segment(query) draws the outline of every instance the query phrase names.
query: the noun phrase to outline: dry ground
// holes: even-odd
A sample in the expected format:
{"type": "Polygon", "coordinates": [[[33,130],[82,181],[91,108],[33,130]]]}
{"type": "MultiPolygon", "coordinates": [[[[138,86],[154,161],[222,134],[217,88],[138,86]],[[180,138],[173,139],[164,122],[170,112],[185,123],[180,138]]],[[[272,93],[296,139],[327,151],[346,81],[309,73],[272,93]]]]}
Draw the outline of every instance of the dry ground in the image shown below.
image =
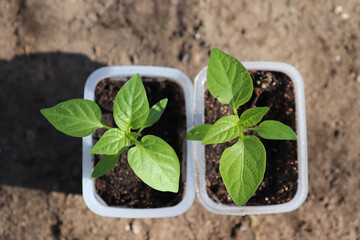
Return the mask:
{"type": "Polygon", "coordinates": [[[239,239],[360,239],[360,125],[360,2],[356,0],[341,1],[327,0],[298,1],[210,0],[127,1],[58,0],[54,1],[38,0],[0,0],[0,7],[0,198],[0,239],[239,239]],[[100,66],[137,64],[176,67],[192,78],[208,63],[208,52],[213,47],[217,47],[243,60],[263,60],[287,62],[295,66],[302,74],[305,82],[307,111],[309,166],[309,194],[307,200],[298,210],[286,214],[238,217],[214,215],[208,212],[196,201],[189,211],[182,216],[166,219],[140,220],[103,218],[95,215],[85,206],[81,194],[81,140],[64,136],[51,127],[39,114],[39,109],[70,98],[81,97],[85,80],[92,71],[100,66]]]}

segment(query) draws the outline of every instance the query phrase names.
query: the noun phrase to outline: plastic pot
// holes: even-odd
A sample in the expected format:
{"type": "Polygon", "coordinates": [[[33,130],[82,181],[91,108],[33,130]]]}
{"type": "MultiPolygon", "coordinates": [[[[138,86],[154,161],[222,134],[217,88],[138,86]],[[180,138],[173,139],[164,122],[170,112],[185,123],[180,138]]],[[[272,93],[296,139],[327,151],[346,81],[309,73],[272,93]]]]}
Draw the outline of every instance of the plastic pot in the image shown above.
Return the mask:
{"type": "MultiPolygon", "coordinates": [[[[289,212],[298,208],[305,200],[307,195],[308,187],[307,156],[307,140],[306,123],[305,100],[304,86],[302,77],[298,71],[292,66],[284,63],[274,62],[242,62],[245,67],[249,70],[259,70],[280,72],[288,76],[294,84],[296,110],[297,124],[297,132],[298,138],[297,142],[298,152],[298,188],[296,194],[293,199],[286,203],[270,205],[250,206],[231,206],[214,202],[209,196],[206,191],[205,170],[205,147],[198,141],[194,141],[194,155],[196,167],[196,175],[197,195],[202,205],[209,211],[217,214],[238,215],[261,214],[267,214],[289,212]]],[[[204,123],[204,97],[207,67],[206,67],[195,77],[195,105],[194,110],[195,118],[194,127],[204,123]]]]}
{"type": "MultiPolygon", "coordinates": [[[[195,195],[194,165],[193,162],[193,144],[189,141],[184,141],[184,150],[183,159],[185,167],[183,174],[185,181],[185,189],[183,199],[175,206],[159,208],[146,208],[142,209],[136,208],[128,208],[112,206],[108,206],[100,197],[95,190],[94,180],[91,180],[92,166],[92,161],[93,157],[89,152],[93,144],[93,136],[83,137],[83,173],[82,177],[83,193],[83,197],[86,204],[93,212],[99,215],[108,217],[129,218],[153,218],[177,216],[188,210],[194,201],[195,195]]],[[[193,124],[193,107],[194,91],[192,82],[184,73],[176,69],[171,68],[147,66],[112,66],[101,68],[92,73],[88,78],[85,85],[84,98],[94,101],[94,96],[95,88],[99,81],[106,78],[113,80],[120,80],[125,81],[130,77],[138,73],[143,77],[165,78],[174,81],[183,89],[185,101],[186,123],[186,133],[190,130],[193,124]]]]}

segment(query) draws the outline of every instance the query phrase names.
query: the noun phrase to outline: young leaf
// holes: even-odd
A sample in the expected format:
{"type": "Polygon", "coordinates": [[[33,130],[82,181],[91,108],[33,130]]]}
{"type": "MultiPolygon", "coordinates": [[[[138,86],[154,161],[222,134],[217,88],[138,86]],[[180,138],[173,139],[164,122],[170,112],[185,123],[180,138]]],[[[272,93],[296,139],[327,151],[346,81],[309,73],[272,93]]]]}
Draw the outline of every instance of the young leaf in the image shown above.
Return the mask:
{"type": "Polygon", "coordinates": [[[258,138],[254,136],[244,136],[243,139],[239,139],[237,143],[226,149],[221,156],[219,170],[227,190],[234,202],[238,205],[242,205],[246,203],[256,191],[263,179],[266,166],[266,152],[264,146],[258,138]]]}
{"type": "Polygon", "coordinates": [[[55,106],[51,108],[41,109],[40,111],[51,124],[59,131],[71,136],[76,137],[84,137],[89,135],[99,128],[103,127],[102,120],[102,116],[101,111],[98,105],[94,102],[89,100],[81,99],[73,99],[60,103],[55,106]]]}
{"type": "Polygon", "coordinates": [[[255,107],[257,108],[252,108],[248,109],[244,112],[242,114],[240,117],[240,124],[245,127],[249,127],[255,125],[259,122],[260,122],[264,115],[268,112],[270,108],[268,107],[255,107]]]}
{"type": "Polygon", "coordinates": [[[130,145],[130,140],[121,129],[114,128],[105,132],[98,142],[94,145],[90,151],[90,153],[95,154],[101,154],[112,155],[116,154],[124,147],[126,147],[130,145]]]}
{"type": "Polygon", "coordinates": [[[186,139],[189,140],[203,140],[203,139],[211,127],[213,125],[209,124],[202,124],[204,125],[199,125],[191,129],[186,136],[186,139]]]}
{"type": "Polygon", "coordinates": [[[100,160],[95,166],[92,173],[91,178],[91,179],[95,179],[102,176],[114,168],[114,167],[118,161],[119,160],[120,152],[118,154],[112,155],[104,155],[100,160]]]}
{"type": "Polygon", "coordinates": [[[146,94],[144,86],[138,73],[125,83],[118,93],[115,99],[113,110],[114,114],[114,119],[117,126],[123,130],[133,129],[137,129],[141,127],[145,122],[147,118],[149,111],[149,105],[146,94]]]}
{"type": "Polygon", "coordinates": [[[210,93],[222,103],[225,104],[229,104],[235,109],[244,104],[250,99],[253,92],[253,83],[251,77],[248,72],[246,68],[235,58],[231,56],[226,54],[218,49],[214,48],[211,50],[210,59],[207,71],[207,82],[210,93]]]}
{"type": "Polygon", "coordinates": [[[242,131],[239,125],[239,120],[236,116],[232,115],[228,115],[223,117],[219,119],[212,125],[203,139],[201,144],[206,145],[206,144],[210,144],[221,143],[229,141],[239,136],[242,132],[242,131]]]}
{"type": "Polygon", "coordinates": [[[135,147],[131,148],[128,153],[128,160],[129,164],[137,176],[144,182],[151,187],[157,190],[162,191],[178,192],[180,172],[180,165],[179,160],[173,148],[160,138],[152,135],[142,137],[141,142],[137,142],[135,147]]]}
{"type": "Polygon", "coordinates": [[[128,135],[136,139],[142,135],[136,132],[132,132],[128,135]]]}
{"type": "Polygon", "coordinates": [[[261,137],[265,139],[276,140],[296,140],[297,138],[296,133],[288,126],[278,121],[270,120],[266,120],[261,123],[258,127],[254,128],[254,129],[260,136],[261,137]]]}
{"type": "Polygon", "coordinates": [[[155,124],[160,118],[162,115],[164,110],[165,110],[168,100],[167,98],[160,100],[159,102],[152,106],[150,110],[147,118],[146,121],[142,127],[142,128],[146,128],[151,126],[155,124]]]}

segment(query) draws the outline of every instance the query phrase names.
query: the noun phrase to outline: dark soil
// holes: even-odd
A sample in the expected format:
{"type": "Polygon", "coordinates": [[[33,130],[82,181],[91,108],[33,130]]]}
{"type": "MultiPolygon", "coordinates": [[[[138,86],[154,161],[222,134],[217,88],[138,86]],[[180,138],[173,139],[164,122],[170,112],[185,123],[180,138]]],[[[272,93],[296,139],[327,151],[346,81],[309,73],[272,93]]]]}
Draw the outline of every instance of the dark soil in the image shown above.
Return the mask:
{"type": "MultiPolygon", "coordinates": [[[[290,201],[296,193],[297,189],[298,166],[297,157],[297,141],[283,141],[267,140],[260,138],[266,149],[267,159],[264,179],[260,186],[256,192],[246,205],[267,205],[283,203],[290,201]]],[[[287,76],[281,73],[275,72],[249,71],[254,83],[254,93],[250,101],[239,108],[239,115],[248,108],[266,106],[270,107],[270,111],[264,116],[263,120],[276,120],[288,125],[296,132],[295,100],[293,84],[287,76]]],[[[205,146],[206,170],[207,192],[214,201],[232,205],[235,204],[227,192],[219,172],[219,164],[221,155],[224,149],[234,144],[238,140],[236,139],[230,142],[221,144],[209,145],[205,146]]],[[[205,95],[205,123],[213,123],[222,116],[233,114],[231,107],[220,103],[206,90],[205,95]]],[[[252,134],[257,134],[253,131],[252,134]]]]}
{"type": "MultiPolygon", "coordinates": [[[[163,98],[168,98],[168,104],[161,118],[156,124],[149,128],[143,130],[143,136],[151,134],[162,138],[173,147],[179,158],[181,166],[180,186],[178,193],[162,192],[153,189],[141,181],[134,173],[130,167],[127,160],[127,151],[121,154],[119,161],[113,170],[96,180],[96,191],[108,205],[119,206],[134,208],[151,208],[171,206],[175,205],[182,200],[184,191],[184,177],[185,163],[183,159],[185,128],[185,108],[184,95],[181,87],[171,81],[163,79],[156,79],[142,78],[148,96],[150,107],[163,98]]],[[[125,81],[112,81],[108,79],[103,79],[97,86],[95,92],[95,101],[100,107],[103,114],[103,119],[104,123],[112,127],[116,127],[112,114],[113,110],[113,103],[116,95],[125,81]]],[[[94,134],[94,140],[97,141],[105,131],[105,129],[99,129],[94,134]]],[[[95,154],[95,162],[99,161],[99,156],[95,154]]]]}

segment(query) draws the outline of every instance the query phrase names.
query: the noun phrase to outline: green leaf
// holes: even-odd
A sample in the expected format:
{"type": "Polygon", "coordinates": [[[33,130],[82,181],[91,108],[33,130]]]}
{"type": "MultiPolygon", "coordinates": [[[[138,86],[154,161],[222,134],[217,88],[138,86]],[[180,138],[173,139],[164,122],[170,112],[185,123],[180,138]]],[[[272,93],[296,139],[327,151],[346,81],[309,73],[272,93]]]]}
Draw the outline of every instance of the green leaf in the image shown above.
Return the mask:
{"type": "Polygon", "coordinates": [[[210,59],[207,71],[207,82],[210,93],[222,103],[231,105],[233,109],[237,109],[240,106],[244,104],[250,99],[253,92],[253,83],[251,77],[248,72],[246,68],[235,58],[231,56],[226,54],[218,49],[214,48],[211,50],[210,59]]]}
{"type": "MultiPolygon", "coordinates": [[[[112,170],[118,161],[119,159],[119,157],[122,151],[117,154],[113,155],[104,155],[96,165],[93,170],[91,177],[91,179],[95,179],[104,175],[111,170],[112,170]]],[[[126,148],[123,149],[126,150],[126,148]]]]}
{"type": "Polygon", "coordinates": [[[51,108],[41,109],[40,111],[49,122],[58,130],[68,135],[75,137],[84,137],[89,135],[99,128],[103,127],[102,120],[102,116],[101,111],[98,105],[94,102],[89,100],[81,99],[75,99],[63,102],[51,108]]]}
{"type": "Polygon", "coordinates": [[[130,145],[130,140],[122,130],[115,128],[114,128],[105,132],[99,140],[92,148],[89,153],[96,154],[103,154],[110,155],[117,154],[122,148],[130,145]]]}
{"type": "Polygon", "coordinates": [[[210,124],[202,124],[204,125],[199,125],[191,129],[186,136],[186,139],[189,140],[203,140],[205,136],[208,132],[212,125],[210,124]]]}
{"type": "Polygon", "coordinates": [[[264,115],[268,112],[270,108],[268,107],[255,107],[257,108],[252,108],[248,109],[244,112],[242,114],[240,117],[240,124],[245,127],[249,127],[255,125],[259,122],[260,122],[264,115]]]}
{"type": "Polygon", "coordinates": [[[263,121],[259,126],[253,129],[253,130],[257,131],[257,132],[260,136],[261,137],[265,139],[276,140],[296,140],[297,138],[296,133],[288,126],[278,121],[270,120],[266,120],[268,121],[263,121]]]}
{"type": "Polygon", "coordinates": [[[227,190],[234,202],[238,205],[243,205],[253,196],[263,179],[266,166],[266,152],[264,146],[258,138],[254,136],[244,136],[243,139],[239,139],[239,142],[228,148],[224,151],[221,157],[220,162],[219,170],[227,190]]]}
{"type": "Polygon", "coordinates": [[[229,141],[239,136],[242,132],[242,130],[238,123],[239,123],[239,119],[235,116],[233,115],[229,115],[223,117],[219,119],[212,125],[203,139],[201,144],[206,145],[206,144],[210,144],[221,143],[229,141]]]}
{"type": "Polygon", "coordinates": [[[145,89],[140,77],[138,73],[136,75],[126,82],[120,90],[117,95],[115,99],[113,110],[114,114],[114,120],[118,127],[124,130],[133,129],[137,129],[141,127],[145,122],[149,113],[149,104],[147,98],[145,89]]]}
{"type": "Polygon", "coordinates": [[[172,147],[160,138],[152,135],[142,137],[141,142],[137,142],[135,147],[131,148],[128,153],[128,160],[129,164],[137,176],[144,182],[151,187],[157,190],[162,191],[178,192],[179,187],[180,165],[178,157],[172,147]]]}
{"type": "Polygon", "coordinates": [[[132,132],[128,135],[136,139],[142,135],[136,132],[132,132]]]}
{"type": "Polygon", "coordinates": [[[146,121],[142,127],[143,128],[149,127],[153,125],[159,120],[162,115],[164,110],[165,110],[168,100],[167,98],[160,100],[159,102],[152,106],[149,112],[149,114],[146,120],[146,121]]]}

